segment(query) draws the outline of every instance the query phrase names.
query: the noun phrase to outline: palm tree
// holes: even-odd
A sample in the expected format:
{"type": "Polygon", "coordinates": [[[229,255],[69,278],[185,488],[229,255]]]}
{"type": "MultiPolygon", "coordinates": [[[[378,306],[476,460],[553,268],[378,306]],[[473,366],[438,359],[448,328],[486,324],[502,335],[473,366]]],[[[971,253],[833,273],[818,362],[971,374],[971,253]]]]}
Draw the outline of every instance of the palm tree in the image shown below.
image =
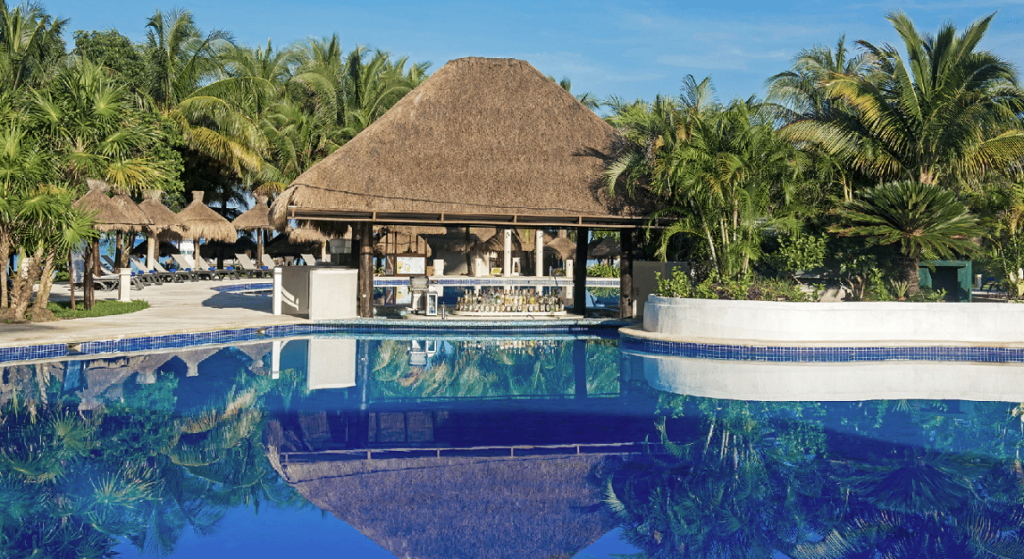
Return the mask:
{"type": "Polygon", "coordinates": [[[922,258],[952,258],[955,253],[972,253],[977,247],[971,239],[982,234],[980,227],[951,191],[914,181],[903,181],[885,184],[865,191],[860,199],[846,204],[838,211],[843,225],[833,226],[832,231],[842,236],[859,236],[876,245],[897,245],[900,253],[900,266],[901,280],[909,285],[908,294],[919,293],[918,265],[922,258]]]}
{"type": "MultiPolygon", "coordinates": [[[[574,95],[579,102],[593,111],[596,111],[602,104],[595,95],[590,92],[586,92],[574,95]]],[[[559,86],[566,91],[571,93],[572,84],[570,79],[568,77],[564,77],[560,80],[555,80],[554,76],[549,75],[548,77],[553,81],[557,81],[559,86]]]]}
{"type": "Polygon", "coordinates": [[[904,13],[896,10],[887,17],[900,35],[909,58],[906,62],[896,48],[860,42],[877,71],[866,76],[834,74],[827,88],[828,96],[848,106],[855,117],[848,120],[799,119],[782,130],[791,140],[813,144],[853,168],[878,181],[908,179],[930,185],[941,184],[958,187],[980,180],[987,171],[1004,171],[1024,158],[1024,131],[1020,130],[1018,114],[1024,109],[1024,101],[1013,65],[989,52],[975,50],[995,14],[975,22],[959,35],[952,24],[943,25],[935,36],[920,33],[904,13]]]}

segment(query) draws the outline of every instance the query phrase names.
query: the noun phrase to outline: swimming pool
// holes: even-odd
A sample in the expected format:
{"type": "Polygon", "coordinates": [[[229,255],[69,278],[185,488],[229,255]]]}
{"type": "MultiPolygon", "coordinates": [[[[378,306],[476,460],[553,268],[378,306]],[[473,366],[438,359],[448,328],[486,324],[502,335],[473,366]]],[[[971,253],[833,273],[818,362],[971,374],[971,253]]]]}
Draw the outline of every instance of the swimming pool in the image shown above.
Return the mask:
{"type": "Polygon", "coordinates": [[[193,348],[0,365],[0,500],[0,549],[17,558],[39,549],[43,556],[143,556],[157,552],[173,557],[352,555],[360,557],[603,557],[639,551],[653,557],[709,557],[764,552],[765,556],[822,556],[827,551],[936,556],[939,544],[949,556],[967,556],[979,549],[1021,552],[1020,478],[1016,464],[1023,441],[1019,403],[963,400],[757,401],[655,390],[634,355],[622,353],[614,329],[550,333],[406,332],[322,333],[193,348]]]}

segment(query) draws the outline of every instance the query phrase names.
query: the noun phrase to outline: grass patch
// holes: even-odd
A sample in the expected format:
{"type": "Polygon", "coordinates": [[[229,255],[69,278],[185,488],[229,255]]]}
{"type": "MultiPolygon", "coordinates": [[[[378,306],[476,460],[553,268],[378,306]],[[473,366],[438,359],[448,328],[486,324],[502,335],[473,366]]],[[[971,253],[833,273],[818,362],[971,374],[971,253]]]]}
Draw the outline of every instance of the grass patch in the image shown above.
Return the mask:
{"type": "Polygon", "coordinates": [[[76,302],[76,310],[72,311],[70,307],[70,302],[49,302],[47,307],[57,319],[66,319],[96,317],[125,314],[140,311],[150,307],[149,302],[142,300],[136,300],[129,302],[122,302],[110,300],[97,300],[92,309],[87,311],[81,301],[76,302]]]}

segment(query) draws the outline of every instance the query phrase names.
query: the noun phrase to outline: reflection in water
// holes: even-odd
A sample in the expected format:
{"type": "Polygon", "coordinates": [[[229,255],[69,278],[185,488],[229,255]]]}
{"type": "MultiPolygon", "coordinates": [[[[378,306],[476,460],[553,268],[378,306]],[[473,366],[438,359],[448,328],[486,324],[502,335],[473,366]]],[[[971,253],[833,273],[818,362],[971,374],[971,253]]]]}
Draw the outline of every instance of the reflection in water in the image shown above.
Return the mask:
{"type": "MultiPolygon", "coordinates": [[[[912,400],[768,402],[681,395],[651,389],[657,377],[699,389],[701,384],[671,376],[654,377],[635,356],[621,357],[615,340],[575,337],[494,340],[464,336],[397,340],[322,337],[184,352],[20,365],[0,369],[0,557],[110,557],[121,540],[153,554],[173,555],[176,542],[186,530],[203,534],[208,546],[226,549],[234,535],[220,532],[219,519],[232,509],[317,507],[343,520],[398,557],[570,557],[618,525],[643,557],[971,557],[1024,555],[1024,470],[1020,462],[1022,407],[1015,404],[953,400],[912,400]]],[[[301,537],[291,534],[297,555],[316,527],[301,537]]],[[[727,385],[713,395],[729,398],[727,385]]]]}

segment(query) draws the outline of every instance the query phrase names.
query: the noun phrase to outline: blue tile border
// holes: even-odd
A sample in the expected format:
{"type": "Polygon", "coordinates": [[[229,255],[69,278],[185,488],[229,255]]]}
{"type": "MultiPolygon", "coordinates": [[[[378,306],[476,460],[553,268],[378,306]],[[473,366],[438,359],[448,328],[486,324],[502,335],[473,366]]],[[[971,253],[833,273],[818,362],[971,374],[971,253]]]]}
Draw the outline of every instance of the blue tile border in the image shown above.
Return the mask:
{"type": "Polygon", "coordinates": [[[1024,348],[964,346],[894,346],[872,347],[854,346],[806,347],[784,346],[763,346],[663,341],[636,337],[622,332],[620,339],[620,350],[625,353],[705,359],[794,363],[824,363],[865,362],[899,360],[908,361],[947,361],[1001,363],[1024,363],[1024,348]]]}
{"type": "Polygon", "coordinates": [[[449,333],[453,334],[485,331],[490,334],[547,333],[580,333],[595,329],[616,329],[633,323],[629,321],[616,320],[584,319],[518,321],[514,323],[495,321],[420,321],[385,319],[355,319],[351,320],[256,327],[206,332],[175,334],[82,342],[72,352],[67,343],[43,344],[0,348],[0,363],[60,358],[72,355],[87,355],[172,349],[196,346],[299,336],[314,334],[346,333],[359,334],[379,334],[385,332],[395,332],[403,335],[449,333]]]}

